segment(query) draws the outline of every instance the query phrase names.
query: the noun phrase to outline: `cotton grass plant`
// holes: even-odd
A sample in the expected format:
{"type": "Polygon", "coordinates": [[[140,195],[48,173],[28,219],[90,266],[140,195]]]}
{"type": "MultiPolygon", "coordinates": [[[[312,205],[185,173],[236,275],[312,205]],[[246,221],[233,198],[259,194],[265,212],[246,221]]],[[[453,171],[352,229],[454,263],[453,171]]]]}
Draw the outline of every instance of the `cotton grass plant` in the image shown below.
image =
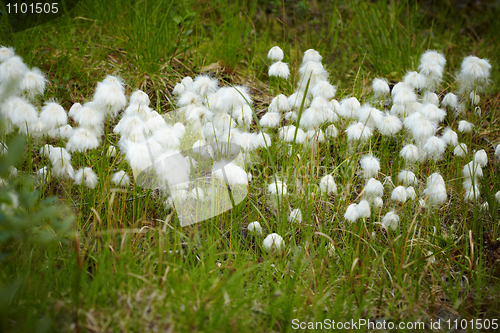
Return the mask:
{"type": "MultiPolygon", "coordinates": [[[[177,77],[163,99],[113,74],[94,81],[85,99],[68,101],[45,98],[51,75],[25,65],[11,47],[0,48],[0,106],[3,121],[2,144],[18,133],[25,134],[29,143],[26,157],[17,172],[35,177],[34,187],[47,196],[54,194],[78,216],[74,226],[77,236],[71,247],[60,246],[44,254],[63,268],[36,272],[54,281],[62,280],[59,294],[44,293],[43,306],[63,318],[62,330],[81,325],[104,330],[115,317],[127,329],[140,330],[152,322],[162,329],[205,330],[219,329],[228,323],[236,329],[286,330],[293,320],[358,319],[429,322],[451,318],[492,318],[498,281],[491,244],[498,238],[498,149],[477,138],[481,123],[477,110],[489,103],[485,94],[494,63],[471,55],[452,67],[441,52],[419,48],[419,58],[401,60],[406,66],[381,74],[367,77],[363,90],[336,83],[329,58],[310,48],[299,57],[285,44],[261,52],[270,81],[264,98],[252,86],[231,82],[220,75],[198,74],[177,77]],[[456,81],[446,74],[455,71],[456,81]]],[[[235,53],[235,40],[226,35],[218,44],[235,53]]],[[[242,54],[228,55],[227,63],[235,67],[242,54]]],[[[17,271],[11,265],[1,277],[5,282],[17,271]]],[[[8,185],[16,179],[14,170],[2,183],[8,185]]],[[[28,322],[36,322],[42,314],[33,312],[28,322]]],[[[144,69],[158,66],[144,58],[144,69]]],[[[5,211],[15,202],[6,198],[5,211]]],[[[23,306],[14,296],[11,304],[23,306]]],[[[141,38],[139,31],[130,42],[141,38]]]]}

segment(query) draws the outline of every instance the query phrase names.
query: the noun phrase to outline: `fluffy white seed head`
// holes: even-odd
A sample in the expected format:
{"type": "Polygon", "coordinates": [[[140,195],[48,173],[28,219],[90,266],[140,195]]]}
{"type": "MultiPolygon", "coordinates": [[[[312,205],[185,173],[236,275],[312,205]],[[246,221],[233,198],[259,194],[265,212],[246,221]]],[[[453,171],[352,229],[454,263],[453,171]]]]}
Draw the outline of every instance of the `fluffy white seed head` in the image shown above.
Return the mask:
{"type": "Polygon", "coordinates": [[[390,93],[390,87],[389,87],[387,79],[383,78],[375,78],[372,83],[372,89],[374,93],[375,96],[385,95],[390,93]]]}
{"type": "Polygon", "coordinates": [[[467,164],[464,167],[462,171],[463,176],[467,178],[483,177],[483,173],[481,165],[474,161],[472,161],[467,164]]]}
{"type": "Polygon", "coordinates": [[[279,112],[281,113],[286,112],[291,110],[292,108],[286,96],[282,94],[279,94],[273,98],[269,106],[268,111],[271,112],[279,112]]]}
{"type": "Polygon", "coordinates": [[[265,238],[263,242],[263,246],[266,250],[270,252],[277,251],[279,252],[285,245],[284,241],[282,237],[276,233],[271,233],[273,234],[270,234],[265,238]]]}
{"type": "Polygon", "coordinates": [[[89,130],[84,127],[80,127],[74,130],[66,145],[67,152],[85,152],[85,151],[97,148],[99,145],[99,140],[94,132],[89,130]]]}
{"type": "Polygon", "coordinates": [[[403,126],[401,121],[397,116],[389,114],[386,113],[383,118],[381,122],[378,126],[379,131],[383,135],[390,136],[394,135],[399,132],[402,128],[402,126],[403,126]]]}
{"type": "Polygon", "coordinates": [[[360,164],[363,171],[364,177],[367,179],[374,177],[377,175],[380,169],[380,160],[376,157],[371,154],[362,157],[360,161],[360,164]]]}
{"type": "Polygon", "coordinates": [[[327,81],[319,81],[313,86],[311,91],[313,98],[320,97],[321,97],[327,100],[332,100],[330,99],[334,98],[336,92],[336,88],[327,81]]]}
{"type": "Polygon", "coordinates": [[[415,71],[409,71],[403,78],[403,82],[412,87],[415,89],[422,89],[426,87],[426,77],[423,75],[415,71]]]}
{"type": "Polygon", "coordinates": [[[274,62],[283,60],[284,56],[284,53],[282,49],[278,46],[273,46],[269,51],[267,56],[268,58],[269,59],[274,62]]]}
{"type": "Polygon", "coordinates": [[[464,133],[470,133],[472,130],[474,126],[473,124],[464,120],[460,120],[462,121],[459,121],[458,131],[464,133]]]}
{"type": "Polygon", "coordinates": [[[297,208],[292,210],[288,218],[288,222],[293,223],[302,223],[302,214],[301,210],[297,208]]]}
{"type": "Polygon", "coordinates": [[[42,72],[37,68],[33,68],[27,72],[24,76],[20,84],[20,90],[25,91],[30,98],[33,98],[38,95],[42,95],[44,92],[47,80],[42,72]]]}
{"type": "Polygon", "coordinates": [[[279,126],[281,121],[282,116],[280,113],[276,112],[268,112],[260,119],[260,123],[262,127],[271,128],[275,128],[279,126]]]}
{"type": "Polygon", "coordinates": [[[407,198],[411,200],[415,200],[416,198],[416,194],[415,190],[413,186],[410,186],[406,188],[406,190],[407,198]]]}
{"type": "Polygon", "coordinates": [[[121,170],[112,175],[111,180],[112,183],[118,186],[129,186],[130,182],[130,180],[128,176],[125,171],[121,170]]]}
{"type": "Polygon", "coordinates": [[[272,195],[273,196],[278,196],[283,197],[287,195],[287,187],[285,183],[281,181],[278,180],[278,181],[272,183],[268,185],[267,189],[268,193],[272,195]]]}
{"type": "Polygon", "coordinates": [[[348,206],[344,215],[344,219],[345,219],[350,222],[353,223],[359,218],[359,214],[357,210],[357,204],[355,203],[353,203],[348,206]]]}
{"type": "Polygon", "coordinates": [[[391,196],[391,200],[396,201],[403,203],[406,202],[407,198],[406,188],[403,186],[397,186],[392,192],[391,196]]]}
{"type": "Polygon", "coordinates": [[[364,189],[364,193],[367,197],[368,198],[372,200],[378,197],[382,197],[383,195],[384,187],[382,183],[374,178],[370,178],[367,182],[365,187],[364,189]]]}
{"type": "Polygon", "coordinates": [[[443,131],[441,139],[448,145],[454,146],[454,147],[458,145],[458,137],[457,133],[450,128],[451,127],[446,127],[443,131]]]}
{"type": "Polygon", "coordinates": [[[40,118],[47,128],[50,129],[57,127],[63,126],[63,125],[67,124],[67,115],[65,111],[62,106],[54,102],[48,102],[42,109],[40,114],[40,118]]]}
{"type": "Polygon", "coordinates": [[[332,175],[326,175],[320,179],[320,189],[322,193],[330,194],[331,193],[336,194],[337,192],[337,188],[336,184],[332,175]]]}
{"type": "Polygon", "coordinates": [[[455,156],[464,157],[466,156],[468,152],[467,146],[465,143],[461,143],[457,145],[454,150],[454,154],[455,156]]]}
{"type": "Polygon", "coordinates": [[[361,218],[366,218],[370,217],[370,206],[368,201],[366,200],[362,200],[357,204],[356,209],[357,213],[360,219],[361,218]]]}
{"type": "Polygon", "coordinates": [[[269,67],[269,73],[268,71],[269,76],[272,76],[279,77],[287,80],[290,75],[290,71],[287,63],[284,63],[280,61],[278,61],[274,63],[269,67]]]}
{"type": "Polygon", "coordinates": [[[352,124],[347,127],[346,132],[348,139],[349,142],[352,143],[355,141],[367,142],[366,141],[373,135],[373,131],[371,127],[367,126],[361,122],[357,122],[352,124]]]}
{"type": "Polygon", "coordinates": [[[259,222],[258,221],[254,221],[254,222],[249,223],[247,227],[248,231],[252,233],[256,233],[257,234],[262,235],[262,228],[259,222]]]}
{"type": "Polygon", "coordinates": [[[394,210],[392,210],[385,215],[382,220],[382,226],[386,229],[390,228],[395,231],[398,226],[399,220],[400,219],[398,215],[396,214],[394,210]]]}
{"type": "Polygon", "coordinates": [[[422,103],[427,103],[432,104],[436,106],[439,106],[439,96],[435,93],[430,91],[426,91],[423,96],[422,99],[422,103]]]}
{"type": "Polygon", "coordinates": [[[446,107],[450,107],[448,108],[454,109],[458,108],[458,96],[451,92],[446,94],[441,102],[441,106],[446,107]]]}
{"type": "Polygon", "coordinates": [[[485,167],[487,165],[488,161],[488,157],[485,150],[483,149],[479,150],[474,154],[474,161],[480,165],[481,167],[485,167]]]}
{"type": "Polygon", "coordinates": [[[415,163],[419,161],[419,152],[418,147],[412,144],[408,144],[404,146],[400,152],[400,156],[408,163],[415,163]]]}
{"type": "Polygon", "coordinates": [[[434,136],[430,136],[426,141],[423,147],[423,148],[427,153],[427,157],[435,161],[438,161],[442,159],[446,148],[446,144],[441,138],[434,136]]]}
{"type": "Polygon", "coordinates": [[[398,180],[404,184],[405,185],[417,185],[418,183],[418,181],[416,175],[411,171],[407,170],[403,170],[399,172],[398,176],[398,180]]]}
{"type": "Polygon", "coordinates": [[[316,50],[312,49],[309,49],[304,52],[303,60],[303,64],[310,62],[316,62],[318,63],[322,61],[322,56],[316,50]]]}
{"type": "Polygon", "coordinates": [[[79,185],[83,185],[89,188],[94,189],[98,183],[98,178],[94,171],[89,167],[85,167],[78,170],[75,174],[75,180],[74,178],[75,183],[79,185]]]}
{"type": "Polygon", "coordinates": [[[461,65],[461,70],[457,78],[460,86],[460,91],[465,94],[472,90],[480,90],[488,81],[490,74],[491,65],[487,59],[481,59],[475,56],[470,56],[464,57],[464,59],[461,65]]]}
{"type": "Polygon", "coordinates": [[[212,78],[207,75],[200,75],[195,78],[193,82],[190,86],[189,90],[205,99],[208,95],[215,93],[219,87],[219,83],[217,79],[212,78]]]}

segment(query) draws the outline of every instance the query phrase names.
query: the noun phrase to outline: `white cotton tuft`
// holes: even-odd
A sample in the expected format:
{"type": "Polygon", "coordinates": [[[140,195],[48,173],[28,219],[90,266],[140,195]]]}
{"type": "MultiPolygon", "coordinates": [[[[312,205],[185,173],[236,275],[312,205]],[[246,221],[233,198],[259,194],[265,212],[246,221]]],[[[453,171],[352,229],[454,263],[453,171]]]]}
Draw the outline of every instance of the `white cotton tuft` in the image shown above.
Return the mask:
{"type": "Polygon", "coordinates": [[[371,105],[367,104],[365,104],[356,111],[356,117],[358,121],[370,127],[379,127],[381,124],[384,118],[384,114],[379,110],[375,108],[371,107],[371,105]]]}
{"type": "Polygon", "coordinates": [[[360,122],[357,122],[352,124],[348,126],[346,130],[345,130],[348,137],[348,141],[352,143],[352,142],[357,141],[366,142],[373,134],[373,129],[360,122]]]}
{"type": "Polygon", "coordinates": [[[20,84],[20,90],[25,91],[30,98],[33,98],[38,95],[42,95],[44,92],[47,80],[42,72],[37,68],[33,68],[26,73],[20,84]]]}
{"type": "Polygon", "coordinates": [[[247,227],[248,231],[252,233],[256,233],[257,234],[262,235],[262,228],[259,222],[258,221],[254,221],[254,222],[249,223],[247,227]]]}
{"type": "Polygon", "coordinates": [[[10,111],[8,116],[13,124],[20,128],[30,128],[35,127],[38,121],[38,113],[35,107],[30,103],[26,99],[18,97],[10,97],[5,103],[5,108],[10,111]]]}
{"type": "Polygon", "coordinates": [[[422,103],[427,104],[432,104],[436,106],[439,106],[439,97],[436,93],[428,91],[426,91],[423,96],[422,99],[422,103]]]}
{"type": "Polygon", "coordinates": [[[442,159],[446,148],[446,144],[441,138],[434,136],[430,136],[432,137],[428,138],[423,147],[424,151],[426,151],[428,157],[435,161],[438,161],[442,159]]]}
{"type": "Polygon", "coordinates": [[[62,126],[67,124],[67,115],[65,111],[62,106],[54,102],[50,102],[45,104],[41,111],[40,115],[40,119],[47,127],[49,129],[62,126]]]}
{"type": "Polygon", "coordinates": [[[269,67],[268,75],[271,76],[279,77],[287,80],[290,75],[290,71],[287,63],[284,63],[280,61],[278,61],[274,63],[269,67]]]}
{"type": "Polygon", "coordinates": [[[385,229],[391,228],[392,230],[396,230],[397,227],[400,219],[398,215],[396,214],[394,210],[392,210],[385,215],[382,220],[382,224],[385,229]]]}
{"type": "Polygon", "coordinates": [[[292,108],[286,96],[282,94],[279,94],[273,98],[269,106],[268,111],[271,112],[279,112],[281,113],[286,112],[291,110],[292,108]]]}
{"type": "Polygon", "coordinates": [[[463,93],[473,90],[481,90],[488,81],[490,74],[491,65],[487,59],[481,59],[475,56],[470,56],[464,57],[464,59],[461,65],[461,70],[457,78],[460,86],[460,91],[463,93]]]}
{"type": "Polygon", "coordinates": [[[263,246],[267,251],[272,252],[276,250],[277,251],[281,251],[281,250],[285,245],[284,241],[282,237],[276,233],[271,233],[273,234],[270,234],[265,238],[263,242],[263,246]]]}
{"type": "Polygon", "coordinates": [[[293,223],[302,223],[302,214],[301,210],[297,208],[297,209],[292,210],[288,218],[288,222],[293,223]]]}
{"type": "Polygon", "coordinates": [[[368,201],[366,200],[362,200],[357,204],[356,208],[356,211],[360,219],[361,218],[366,218],[370,217],[370,206],[368,201]]]}
{"type": "Polygon", "coordinates": [[[144,92],[140,90],[136,90],[131,94],[129,103],[132,105],[138,105],[145,106],[149,106],[150,102],[150,100],[147,94],[144,92]]]}
{"type": "Polygon", "coordinates": [[[420,119],[411,129],[413,137],[417,142],[423,142],[427,141],[428,138],[435,135],[437,128],[437,126],[432,122],[426,119],[420,119]]]}
{"type": "Polygon", "coordinates": [[[410,186],[406,188],[406,192],[407,198],[409,198],[411,200],[415,200],[416,198],[416,194],[415,190],[413,186],[410,186]]]}
{"type": "Polygon", "coordinates": [[[392,94],[393,103],[396,104],[407,104],[412,103],[417,101],[417,97],[414,91],[411,87],[407,85],[403,85],[400,89],[393,89],[392,94]]]}
{"type": "Polygon", "coordinates": [[[340,101],[340,108],[338,114],[344,118],[347,119],[351,119],[355,117],[356,112],[360,107],[361,106],[359,102],[356,97],[352,97],[348,98],[345,98],[340,101]]]}
{"type": "Polygon", "coordinates": [[[320,97],[321,97],[327,100],[330,100],[335,96],[336,92],[336,88],[327,81],[319,81],[312,87],[311,91],[313,98],[320,97]]]}
{"type": "Polygon", "coordinates": [[[282,49],[278,46],[273,46],[269,51],[267,57],[272,61],[279,61],[283,60],[284,56],[284,53],[282,49]]]}
{"type": "Polygon", "coordinates": [[[448,145],[455,146],[459,145],[458,144],[458,137],[457,133],[453,131],[450,127],[446,127],[443,131],[441,139],[448,145]]]}
{"type": "Polygon", "coordinates": [[[467,164],[464,167],[462,171],[463,176],[467,178],[482,177],[483,177],[483,173],[481,165],[480,165],[474,161],[472,161],[467,164]]]}
{"type": "Polygon", "coordinates": [[[207,75],[198,75],[194,80],[189,89],[196,94],[204,98],[211,94],[215,93],[219,87],[219,83],[218,80],[207,75]]]}
{"type": "Polygon", "coordinates": [[[372,83],[372,89],[374,93],[375,96],[385,95],[390,93],[390,87],[389,87],[387,79],[383,78],[375,78],[372,83]]]}
{"type": "Polygon", "coordinates": [[[447,194],[445,185],[443,177],[438,173],[434,173],[427,178],[427,186],[424,191],[424,195],[428,196],[427,203],[432,206],[433,205],[440,205],[445,202],[447,198],[447,194]]]}
{"type": "Polygon", "coordinates": [[[406,188],[403,186],[397,186],[392,192],[391,196],[391,200],[396,201],[403,203],[406,202],[407,198],[406,188]]]}
{"type": "Polygon", "coordinates": [[[319,52],[313,49],[309,49],[304,52],[303,60],[303,64],[305,64],[309,62],[316,62],[318,63],[322,61],[322,57],[319,53],[319,52]]]}
{"type": "Polygon", "coordinates": [[[0,46],[0,62],[3,62],[11,57],[15,56],[15,51],[13,47],[0,46]]]}
{"type": "Polygon", "coordinates": [[[213,169],[213,173],[218,180],[224,181],[230,186],[232,187],[236,185],[243,185],[248,184],[248,176],[244,169],[232,162],[227,163],[226,161],[222,161],[214,164],[213,169]]]}
{"type": "Polygon", "coordinates": [[[272,183],[268,185],[267,190],[272,196],[276,196],[277,195],[281,197],[283,197],[287,195],[287,187],[285,183],[281,181],[278,180],[278,181],[272,183]]]}
{"type": "Polygon", "coordinates": [[[367,182],[364,189],[364,193],[369,200],[373,200],[378,197],[382,197],[383,195],[384,188],[382,183],[374,178],[370,178],[367,182]]]}
{"type": "Polygon", "coordinates": [[[383,135],[389,136],[394,135],[399,132],[402,128],[402,122],[397,116],[389,114],[386,114],[383,118],[381,122],[378,126],[379,131],[383,135]]]}
{"type": "Polygon", "coordinates": [[[47,166],[44,166],[44,167],[38,170],[36,174],[36,179],[42,183],[46,183],[50,182],[51,178],[51,176],[50,171],[49,171],[47,166]]]}
{"type": "Polygon", "coordinates": [[[353,203],[348,206],[344,215],[344,219],[345,219],[350,222],[353,223],[359,218],[359,215],[357,209],[357,204],[355,203],[353,203]]]}
{"type": "Polygon", "coordinates": [[[325,135],[328,137],[336,138],[338,135],[338,130],[335,126],[334,124],[330,124],[326,129],[325,131],[325,135]]]}
{"type": "Polygon", "coordinates": [[[85,103],[81,108],[79,108],[75,111],[73,119],[81,126],[86,127],[93,127],[91,128],[98,127],[96,128],[102,127],[105,119],[105,115],[101,112],[97,110],[96,105],[95,106],[93,102],[85,103]]]}
{"type": "Polygon", "coordinates": [[[90,167],[86,167],[78,170],[75,175],[75,179],[74,180],[77,185],[83,185],[89,188],[94,189],[98,183],[98,177],[90,167]]]}
{"type": "Polygon", "coordinates": [[[459,103],[458,102],[458,96],[452,93],[447,93],[441,102],[441,106],[446,107],[450,107],[448,108],[454,109],[458,108],[459,103]]]}
{"type": "Polygon", "coordinates": [[[412,171],[404,170],[402,170],[398,175],[398,180],[404,184],[405,185],[417,185],[418,183],[416,176],[412,171]]]}
{"type": "Polygon", "coordinates": [[[464,133],[470,133],[472,130],[474,126],[474,125],[464,120],[460,120],[462,121],[459,121],[458,131],[464,133]]]}
{"type": "Polygon", "coordinates": [[[457,145],[454,150],[454,154],[455,156],[464,157],[466,156],[468,152],[467,146],[465,143],[461,143],[457,145]]]}
{"type": "Polygon", "coordinates": [[[99,145],[99,140],[94,132],[91,131],[84,127],[81,127],[74,130],[66,145],[66,149],[70,152],[85,152],[85,151],[97,148],[99,145]]]}
{"type": "Polygon", "coordinates": [[[435,123],[439,123],[443,121],[446,116],[446,111],[437,107],[435,104],[429,103],[423,103],[419,111],[420,113],[421,114],[431,121],[435,123]]]}
{"type": "Polygon", "coordinates": [[[426,77],[423,75],[415,71],[409,71],[403,78],[403,82],[408,85],[415,89],[421,89],[425,88],[426,84],[426,77]]]}
{"type": "Polygon", "coordinates": [[[118,112],[124,108],[127,103],[125,93],[124,85],[121,79],[117,77],[108,75],[103,81],[98,83],[95,92],[93,99],[93,102],[96,108],[99,108],[104,114],[108,114],[112,117],[117,116],[118,112]]]}
{"type": "Polygon", "coordinates": [[[362,157],[360,161],[360,164],[363,170],[364,176],[367,179],[374,177],[377,175],[380,169],[380,160],[376,157],[371,154],[362,157]]]}
{"type": "Polygon", "coordinates": [[[380,197],[375,197],[377,198],[373,199],[373,207],[376,209],[381,209],[383,206],[383,199],[380,197]]]}
{"type": "Polygon", "coordinates": [[[15,85],[17,86],[24,77],[28,71],[27,66],[23,63],[22,59],[18,56],[13,55],[0,63],[0,81],[2,84],[2,86],[7,85],[15,85]]]}
{"type": "Polygon", "coordinates": [[[295,126],[291,125],[287,126],[284,126],[278,130],[279,136],[279,138],[285,141],[286,142],[293,142],[295,136],[295,142],[301,144],[306,140],[306,135],[304,131],[300,128],[296,128],[295,126]],[[296,137],[295,134],[296,130],[297,132],[296,137]]]}
{"type": "Polygon", "coordinates": [[[474,154],[474,161],[480,165],[481,167],[485,167],[487,165],[488,161],[488,157],[485,150],[483,149],[479,150],[474,154]]]}
{"type": "Polygon", "coordinates": [[[125,171],[121,170],[112,175],[111,180],[112,183],[118,186],[129,186],[130,182],[130,180],[128,176],[125,171]]]}
{"type": "Polygon", "coordinates": [[[275,128],[279,126],[282,118],[281,114],[277,112],[268,112],[262,116],[260,120],[260,123],[262,127],[269,128],[275,128]]]}
{"type": "Polygon", "coordinates": [[[322,193],[331,194],[329,193],[337,194],[337,188],[336,184],[332,175],[325,175],[325,176],[321,178],[319,186],[322,193]]]}

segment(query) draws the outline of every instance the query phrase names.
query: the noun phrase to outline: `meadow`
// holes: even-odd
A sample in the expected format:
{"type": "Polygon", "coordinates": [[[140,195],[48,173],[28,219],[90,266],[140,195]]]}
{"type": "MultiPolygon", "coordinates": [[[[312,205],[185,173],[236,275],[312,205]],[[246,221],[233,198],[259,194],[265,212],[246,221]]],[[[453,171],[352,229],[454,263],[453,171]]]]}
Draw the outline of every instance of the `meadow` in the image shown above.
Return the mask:
{"type": "Polygon", "coordinates": [[[500,5],[496,2],[428,1],[179,1],[81,0],[67,13],[42,25],[14,31],[5,14],[0,19],[0,330],[8,332],[129,332],[298,331],[338,328],[344,331],[489,331],[500,326],[500,147],[499,122],[500,5]]]}

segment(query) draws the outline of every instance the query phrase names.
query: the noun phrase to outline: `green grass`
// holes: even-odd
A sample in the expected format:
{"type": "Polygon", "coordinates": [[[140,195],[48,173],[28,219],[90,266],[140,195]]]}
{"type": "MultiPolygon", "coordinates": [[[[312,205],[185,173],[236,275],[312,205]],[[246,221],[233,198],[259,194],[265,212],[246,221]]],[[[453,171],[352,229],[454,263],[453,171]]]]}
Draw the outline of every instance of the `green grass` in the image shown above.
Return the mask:
{"type": "MultiPolygon", "coordinates": [[[[497,35],[500,9],[494,2],[461,10],[455,2],[433,4],[423,1],[337,1],[331,4],[309,4],[303,1],[81,1],[71,13],[38,27],[13,34],[2,31],[0,45],[12,45],[27,64],[43,69],[49,81],[43,100],[54,98],[68,110],[73,103],[91,100],[97,83],[110,73],[121,76],[126,84],[127,95],[139,88],[148,93],[153,108],[163,114],[176,108],[171,90],[182,77],[208,71],[226,84],[246,84],[253,92],[256,112],[265,109],[277,90],[277,82],[269,79],[267,52],[274,44],[282,47],[294,78],[279,85],[280,92],[292,94],[303,52],[311,47],[319,51],[337,89],[336,100],[355,95],[361,101],[371,97],[371,80],[379,76],[398,82],[408,70],[417,70],[420,55],[429,48],[442,51],[448,61],[441,92],[453,91],[462,59],[470,54],[489,59],[492,66],[491,84],[481,97],[482,118],[468,110],[464,118],[477,126],[472,134],[459,134],[459,141],[468,144],[467,158],[454,157],[449,149],[441,162],[426,162],[414,170],[422,187],[415,189],[420,199],[427,176],[438,170],[445,179],[449,200],[439,209],[420,209],[418,202],[390,204],[390,189],[384,190],[384,207],[366,220],[351,224],[342,218],[349,203],[357,202],[365,182],[358,168],[360,158],[371,151],[382,160],[380,179],[389,174],[397,186],[397,173],[406,166],[398,154],[403,145],[398,136],[391,140],[377,138],[352,150],[343,131],[349,123],[338,121],[339,136],[320,145],[315,151],[301,145],[278,143],[277,130],[271,133],[273,145],[256,153],[248,167],[253,176],[248,197],[234,209],[203,222],[181,228],[175,212],[164,209],[163,194],[134,185],[118,190],[109,185],[111,173],[123,169],[132,174],[123,157],[105,158],[107,148],[120,138],[111,131],[100,148],[86,154],[72,153],[73,168],[89,166],[100,176],[95,191],[59,179],[42,186],[24,178],[1,190],[0,202],[9,203],[7,190],[16,190],[29,200],[15,212],[4,210],[1,216],[23,216],[20,226],[0,220],[2,238],[8,225],[13,236],[0,245],[0,327],[2,331],[204,331],[292,331],[292,319],[303,321],[344,320],[431,321],[460,319],[500,319],[498,250],[486,245],[499,237],[497,192],[500,188],[500,175],[491,144],[500,144],[497,119],[500,57],[497,35]],[[481,181],[481,201],[464,201],[461,168],[471,160],[473,150],[485,148],[490,158],[481,181]],[[289,194],[276,208],[266,190],[276,174],[287,181],[289,194]],[[283,236],[286,246],[281,253],[267,253],[262,245],[264,237],[273,231],[283,236]],[[395,208],[401,218],[397,231],[382,231],[379,223],[389,208],[395,208]],[[332,173],[339,189],[336,196],[321,195],[318,185],[322,176],[332,173]],[[247,233],[246,225],[258,220],[263,227],[263,236],[247,233]],[[288,223],[290,209],[301,208],[303,223],[288,223]],[[66,227],[71,216],[74,220],[69,233],[66,227]],[[490,205],[486,211],[480,207],[485,201],[490,205]],[[37,189],[38,202],[30,192],[37,189]]],[[[30,141],[16,166],[27,177],[49,162],[37,152],[45,142],[64,147],[64,143],[44,138],[30,141]]],[[[15,164],[15,154],[1,163],[0,176],[7,179],[6,165],[15,164]]],[[[458,120],[450,116],[444,121],[456,130],[458,120]]]]}

